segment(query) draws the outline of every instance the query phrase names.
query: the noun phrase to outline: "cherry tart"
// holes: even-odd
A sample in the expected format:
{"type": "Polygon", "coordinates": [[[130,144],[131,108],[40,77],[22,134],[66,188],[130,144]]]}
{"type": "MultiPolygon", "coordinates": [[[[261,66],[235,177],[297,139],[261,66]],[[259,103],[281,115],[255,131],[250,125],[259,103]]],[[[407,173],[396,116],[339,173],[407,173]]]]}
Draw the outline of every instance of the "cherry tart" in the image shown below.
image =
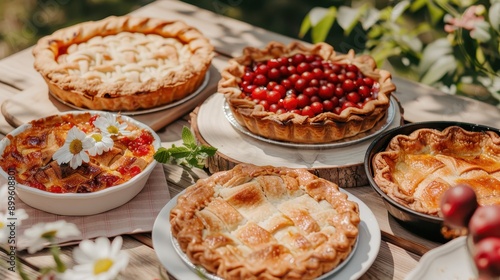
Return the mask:
{"type": "Polygon", "coordinates": [[[444,193],[453,186],[464,184],[473,188],[480,205],[500,204],[500,196],[497,189],[500,184],[500,137],[494,131],[469,131],[457,126],[451,126],[441,130],[426,128],[416,130],[408,135],[400,134],[391,139],[386,149],[373,157],[372,164],[374,180],[379,188],[398,203],[412,210],[430,215],[439,216],[441,199],[444,193]]]}
{"type": "Polygon", "coordinates": [[[317,177],[306,170],[244,164],[239,164],[231,170],[217,173],[208,178],[199,180],[178,197],[177,204],[170,212],[170,218],[172,234],[193,264],[202,266],[209,272],[228,280],[237,279],[314,279],[330,271],[341,264],[352,252],[359,234],[358,226],[360,222],[359,209],[356,203],[349,200],[336,184],[317,177]]]}
{"type": "Polygon", "coordinates": [[[223,71],[218,86],[218,91],[224,94],[231,110],[238,123],[256,135],[275,140],[297,143],[327,143],[354,136],[373,128],[386,114],[390,104],[390,97],[395,88],[389,72],[377,68],[374,59],[367,55],[356,56],[353,50],[344,55],[338,55],[331,46],[325,43],[319,43],[309,47],[299,42],[293,42],[287,46],[277,42],[271,42],[263,49],[248,47],[243,50],[243,55],[229,61],[229,65],[223,71]]]}
{"type": "Polygon", "coordinates": [[[201,85],[209,68],[213,55],[213,47],[208,40],[199,30],[186,24],[182,21],[175,21],[127,16],[118,17],[112,16],[102,20],[86,22],[58,30],[54,33],[40,39],[33,50],[35,68],[47,82],[50,92],[60,99],[81,108],[111,111],[134,111],[140,109],[149,109],[169,104],[188,96],[201,85]]]}

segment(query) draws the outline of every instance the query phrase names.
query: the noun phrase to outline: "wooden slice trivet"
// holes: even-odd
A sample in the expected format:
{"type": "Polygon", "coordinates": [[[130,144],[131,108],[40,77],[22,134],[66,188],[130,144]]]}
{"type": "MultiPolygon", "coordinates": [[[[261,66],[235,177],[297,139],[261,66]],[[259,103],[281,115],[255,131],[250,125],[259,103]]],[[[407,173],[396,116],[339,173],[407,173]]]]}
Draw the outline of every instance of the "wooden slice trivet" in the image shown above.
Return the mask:
{"type": "MultiPolygon", "coordinates": [[[[216,155],[208,159],[208,168],[211,173],[227,170],[242,162],[263,165],[284,166],[294,168],[306,168],[318,176],[337,183],[341,187],[348,187],[367,186],[368,182],[363,164],[366,151],[374,137],[358,143],[342,147],[315,149],[304,149],[281,146],[264,142],[244,134],[235,129],[228,120],[224,112],[224,95],[217,93],[208,98],[204,103],[193,111],[190,117],[192,130],[200,143],[218,148],[216,155]]],[[[397,101],[393,120],[385,130],[400,126],[403,122],[402,109],[397,101]]]]}

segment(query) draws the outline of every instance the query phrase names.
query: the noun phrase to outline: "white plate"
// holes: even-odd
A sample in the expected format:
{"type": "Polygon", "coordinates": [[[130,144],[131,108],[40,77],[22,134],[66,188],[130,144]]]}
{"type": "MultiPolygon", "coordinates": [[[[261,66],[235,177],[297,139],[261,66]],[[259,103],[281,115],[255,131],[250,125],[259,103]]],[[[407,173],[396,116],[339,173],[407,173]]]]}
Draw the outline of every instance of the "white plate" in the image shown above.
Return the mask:
{"type": "MultiPolygon", "coordinates": [[[[359,278],[368,270],[375,260],[379,251],[381,239],[380,229],[376,219],[373,213],[366,204],[356,197],[346,191],[350,199],[359,205],[361,220],[359,227],[359,238],[357,247],[351,258],[342,269],[330,276],[324,279],[328,280],[335,279],[350,279],[354,280],[359,278]]],[[[172,243],[171,227],[169,219],[170,211],[176,204],[178,195],[170,200],[160,212],[155,221],[152,232],[153,247],[160,261],[167,271],[178,279],[187,280],[203,279],[187,265],[177,253],[172,243]]]]}
{"type": "Polygon", "coordinates": [[[294,143],[270,139],[254,134],[245,127],[241,126],[234,117],[228,103],[224,101],[224,112],[225,116],[229,122],[235,129],[244,134],[260,141],[281,146],[304,149],[319,149],[343,147],[362,142],[383,132],[391,125],[394,119],[397,106],[395,99],[391,97],[389,107],[386,116],[377,123],[372,129],[351,137],[328,143],[318,144],[310,144],[294,143]]]}
{"type": "Polygon", "coordinates": [[[452,240],[443,245],[433,249],[424,254],[415,268],[406,276],[405,280],[444,279],[465,280],[476,279],[477,277],[474,273],[471,261],[468,254],[466,246],[466,237],[464,236],[452,240]]]}
{"type": "MultiPolygon", "coordinates": [[[[207,70],[207,72],[204,79],[201,85],[192,93],[182,99],[167,104],[152,108],[133,111],[120,111],[120,115],[129,115],[129,116],[146,114],[160,111],[175,107],[193,98],[202,92],[207,86],[210,79],[210,74],[207,70]]],[[[89,109],[85,108],[79,107],[69,102],[65,101],[61,99],[50,91],[49,90],[49,94],[59,102],[65,105],[74,109],[85,111],[89,109]]]]}

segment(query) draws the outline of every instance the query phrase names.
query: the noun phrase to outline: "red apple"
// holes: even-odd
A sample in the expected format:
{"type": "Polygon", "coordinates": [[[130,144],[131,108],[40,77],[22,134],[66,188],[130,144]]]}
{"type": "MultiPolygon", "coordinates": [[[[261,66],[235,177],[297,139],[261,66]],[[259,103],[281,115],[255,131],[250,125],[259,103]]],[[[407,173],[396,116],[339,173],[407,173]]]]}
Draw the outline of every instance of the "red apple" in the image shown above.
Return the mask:
{"type": "Polygon", "coordinates": [[[467,226],[472,215],[479,205],[477,201],[476,195],[473,189],[467,185],[463,184],[460,184],[445,191],[442,196],[440,202],[441,213],[442,213],[445,224],[452,227],[467,227],[467,226]]]}
{"type": "Polygon", "coordinates": [[[489,279],[500,276],[500,237],[486,237],[478,242],[475,247],[474,254],[474,262],[478,270],[478,275],[480,279],[489,279]]]}
{"type": "Polygon", "coordinates": [[[500,205],[489,205],[487,206],[482,206],[477,209],[472,216],[469,222],[469,231],[472,236],[475,243],[487,237],[500,237],[500,205]]]}

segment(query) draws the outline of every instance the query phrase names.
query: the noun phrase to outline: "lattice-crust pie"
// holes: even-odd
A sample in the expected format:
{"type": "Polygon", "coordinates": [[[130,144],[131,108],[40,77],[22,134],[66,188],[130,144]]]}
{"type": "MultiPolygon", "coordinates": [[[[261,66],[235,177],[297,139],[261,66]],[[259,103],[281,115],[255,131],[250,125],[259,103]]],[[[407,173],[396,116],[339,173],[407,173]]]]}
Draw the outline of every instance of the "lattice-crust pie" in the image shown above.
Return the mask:
{"type": "Polygon", "coordinates": [[[419,212],[438,216],[441,195],[449,188],[460,183],[466,183],[475,189],[480,205],[500,204],[500,137],[493,131],[471,132],[457,126],[451,126],[441,131],[433,129],[420,129],[413,132],[409,135],[398,135],[391,140],[386,150],[375,155],[372,162],[374,179],[379,187],[392,198],[401,204],[419,212]]]}
{"type": "Polygon", "coordinates": [[[390,97],[395,88],[389,72],[377,68],[374,59],[367,55],[356,55],[352,50],[347,54],[337,54],[330,45],[323,43],[307,46],[299,42],[293,42],[286,46],[278,42],[270,42],[264,49],[250,47],[244,48],[242,56],[232,59],[223,71],[218,87],[219,92],[225,94],[226,100],[237,122],[254,134],[274,140],[297,143],[327,143],[354,136],[372,128],[385,116],[390,103],[390,97]]]}
{"type": "Polygon", "coordinates": [[[125,16],[119,17],[112,16],[102,20],[86,22],[62,29],[40,39],[33,51],[35,59],[34,67],[45,79],[51,92],[62,100],[79,107],[99,110],[120,111],[129,111],[152,108],[168,104],[186,97],[200,86],[211,63],[213,55],[213,47],[200,31],[180,21],[125,16]]]}
{"type": "Polygon", "coordinates": [[[178,198],[177,205],[171,210],[170,217],[172,233],[182,249],[194,264],[203,266],[206,270],[225,279],[313,279],[337,267],[352,251],[358,236],[359,212],[357,204],[347,199],[347,195],[340,191],[336,184],[317,177],[304,169],[292,169],[267,166],[260,167],[248,164],[239,164],[231,170],[217,173],[206,179],[199,180],[195,185],[191,186],[178,198]]]}
{"type": "Polygon", "coordinates": [[[65,142],[70,128],[77,127],[90,136],[95,136],[95,127],[93,123],[100,115],[86,113],[57,115],[30,122],[28,128],[16,135],[7,135],[6,145],[0,157],[0,167],[6,172],[15,169],[15,177],[17,182],[37,189],[54,193],[91,193],[118,185],[126,182],[144,170],[148,165],[152,163],[155,150],[154,143],[154,137],[149,130],[139,127],[134,124],[123,119],[118,115],[117,123],[124,125],[124,130],[128,131],[127,135],[114,135],[109,137],[113,140],[109,150],[89,157],[89,162],[84,162],[76,168],[72,168],[68,163],[59,164],[53,157],[57,150],[61,148],[65,142]]]}

